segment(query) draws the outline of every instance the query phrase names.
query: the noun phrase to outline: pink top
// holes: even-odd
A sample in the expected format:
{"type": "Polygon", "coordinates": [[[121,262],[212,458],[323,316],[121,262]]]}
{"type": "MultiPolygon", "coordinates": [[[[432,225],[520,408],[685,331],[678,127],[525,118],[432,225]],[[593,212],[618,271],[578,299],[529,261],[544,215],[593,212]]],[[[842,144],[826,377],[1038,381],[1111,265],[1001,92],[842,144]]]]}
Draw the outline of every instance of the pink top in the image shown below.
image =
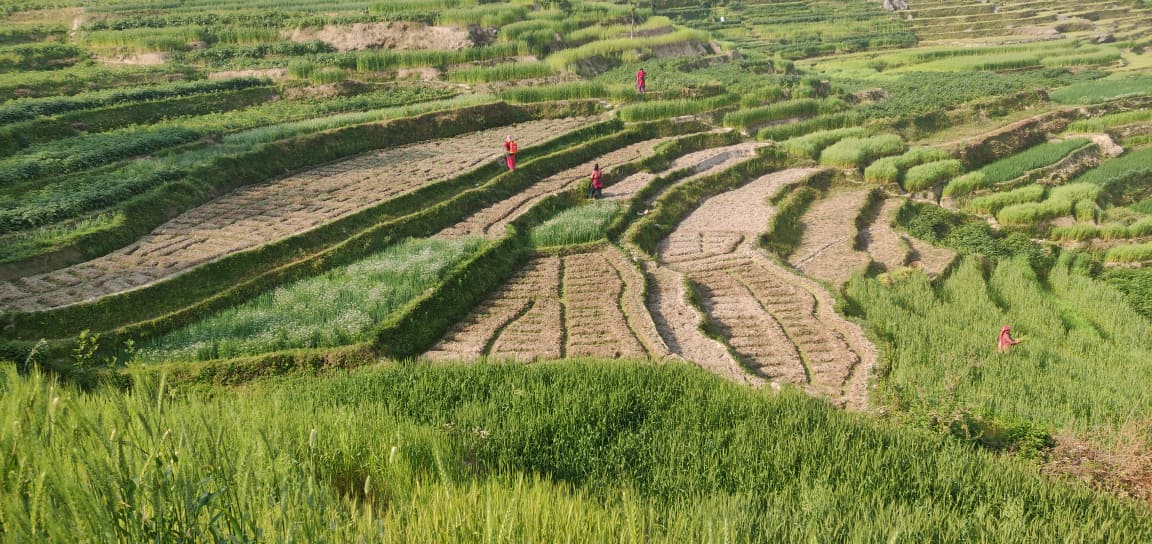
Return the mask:
{"type": "Polygon", "coordinates": [[[1011,337],[1009,325],[1003,326],[998,339],[998,348],[1002,351],[1007,350],[1010,346],[1020,343],[1011,337]]]}
{"type": "Polygon", "coordinates": [[[591,178],[593,187],[598,189],[602,188],[602,172],[598,170],[594,170],[591,178]]]}

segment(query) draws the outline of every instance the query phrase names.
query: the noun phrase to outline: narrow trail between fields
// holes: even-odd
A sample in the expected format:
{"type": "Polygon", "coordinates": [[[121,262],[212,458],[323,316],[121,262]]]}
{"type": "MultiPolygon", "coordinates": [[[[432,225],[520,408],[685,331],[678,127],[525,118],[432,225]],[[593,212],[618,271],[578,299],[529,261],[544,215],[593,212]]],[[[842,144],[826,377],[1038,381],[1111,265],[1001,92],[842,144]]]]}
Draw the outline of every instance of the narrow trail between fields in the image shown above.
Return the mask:
{"type": "Polygon", "coordinates": [[[769,174],[735,190],[710,198],[680,224],[659,247],[659,263],[650,265],[649,272],[658,295],[651,298],[649,307],[664,339],[683,356],[726,377],[754,383],[793,384],[856,410],[867,406],[867,376],[875,365],[876,352],[859,327],[835,313],[832,297],[821,285],[774,262],[757,244],[757,235],[765,230],[775,210],[766,200],[786,185],[798,183],[820,171],[806,167],[769,174]],[[704,336],[695,324],[689,323],[692,313],[687,300],[676,291],[684,278],[694,284],[711,329],[724,339],[729,356],[721,357],[712,340],[704,336]]]}
{"type": "Polygon", "coordinates": [[[223,256],[295,235],[424,186],[474,169],[497,158],[505,135],[512,132],[522,141],[545,142],[597,121],[595,117],[535,121],[377,151],[263,184],[244,187],[184,213],[130,245],[104,256],[56,271],[0,283],[0,312],[45,310],[83,302],[152,284],[223,256]]]}

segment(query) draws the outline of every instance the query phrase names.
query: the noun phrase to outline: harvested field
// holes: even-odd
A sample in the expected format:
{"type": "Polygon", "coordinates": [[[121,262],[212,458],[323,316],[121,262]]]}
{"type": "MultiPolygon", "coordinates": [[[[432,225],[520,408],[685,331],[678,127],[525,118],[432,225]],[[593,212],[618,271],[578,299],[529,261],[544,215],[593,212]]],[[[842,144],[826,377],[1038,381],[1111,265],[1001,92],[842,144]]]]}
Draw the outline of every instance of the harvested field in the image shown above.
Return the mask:
{"type": "MultiPolygon", "coordinates": [[[[756,244],[756,235],[765,229],[773,211],[766,199],[786,184],[797,183],[819,171],[815,169],[796,169],[767,175],[739,189],[708,199],[661,244],[659,255],[661,265],[683,274],[699,288],[701,305],[735,357],[758,376],[775,384],[790,383],[858,409],[865,406],[866,376],[875,362],[875,351],[858,327],[834,313],[832,298],[821,286],[774,263],[756,244]]],[[[714,368],[723,362],[701,362],[705,368],[714,368]]],[[[668,316],[658,316],[657,323],[671,321],[668,316]]],[[[656,306],[655,311],[668,311],[656,306]]]]}
{"type": "Polygon", "coordinates": [[[481,235],[495,237],[503,235],[505,226],[530,209],[532,205],[549,195],[569,189],[580,182],[589,179],[594,165],[599,164],[602,170],[606,173],[619,166],[651,155],[657,145],[669,138],[657,138],[626,146],[606,154],[593,161],[564,171],[549,177],[512,197],[488,207],[473,214],[460,223],[438,233],[436,237],[476,236],[481,235]]]}
{"type": "Polygon", "coordinates": [[[814,203],[801,219],[803,226],[801,243],[789,258],[789,263],[805,274],[826,282],[837,288],[844,284],[854,272],[863,269],[869,262],[868,254],[854,249],[857,232],[855,220],[867,201],[870,189],[859,189],[835,193],[814,203]]]}
{"type": "Polygon", "coordinates": [[[0,311],[38,311],[69,305],[148,285],[223,256],[300,233],[436,181],[455,176],[496,159],[505,134],[512,132],[527,141],[545,141],[596,121],[593,117],[536,121],[373,152],[264,184],[244,187],[180,215],[129,246],[105,256],[53,272],[0,283],[0,311]]]}
{"type": "Polygon", "coordinates": [[[741,160],[751,157],[757,149],[767,145],[762,143],[743,143],[723,147],[711,148],[687,154],[675,159],[667,169],[658,173],[640,172],[632,175],[617,183],[605,188],[603,198],[613,200],[628,199],[658,176],[687,168],[693,169],[694,174],[680,181],[681,182],[721,170],[741,160]]]}
{"type": "Polygon", "coordinates": [[[860,235],[861,245],[873,262],[878,263],[887,271],[892,271],[904,266],[909,262],[911,243],[891,227],[897,211],[903,203],[903,199],[895,198],[886,198],[873,221],[860,235]]]}
{"type": "Polygon", "coordinates": [[[596,251],[562,256],[541,256],[534,259],[503,288],[483,303],[468,317],[452,329],[426,356],[435,359],[468,359],[483,355],[527,361],[565,357],[593,356],[614,358],[663,357],[669,353],[644,305],[644,278],[638,268],[615,246],[606,246],[596,251]]]}

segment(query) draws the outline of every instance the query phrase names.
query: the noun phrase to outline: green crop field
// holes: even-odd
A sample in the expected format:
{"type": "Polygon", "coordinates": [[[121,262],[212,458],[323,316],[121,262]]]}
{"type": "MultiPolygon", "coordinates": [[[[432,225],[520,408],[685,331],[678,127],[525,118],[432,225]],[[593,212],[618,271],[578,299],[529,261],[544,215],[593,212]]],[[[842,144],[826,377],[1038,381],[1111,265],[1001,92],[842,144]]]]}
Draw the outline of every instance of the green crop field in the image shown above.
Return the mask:
{"type": "Polygon", "coordinates": [[[0,542],[1152,542],[1152,375],[1152,6],[1147,0],[1004,0],[1000,2],[823,0],[715,2],[604,0],[18,0],[0,5],[0,412],[5,469],[0,475],[0,542]],[[597,163],[603,171],[604,199],[589,199],[589,174],[597,163]]]}

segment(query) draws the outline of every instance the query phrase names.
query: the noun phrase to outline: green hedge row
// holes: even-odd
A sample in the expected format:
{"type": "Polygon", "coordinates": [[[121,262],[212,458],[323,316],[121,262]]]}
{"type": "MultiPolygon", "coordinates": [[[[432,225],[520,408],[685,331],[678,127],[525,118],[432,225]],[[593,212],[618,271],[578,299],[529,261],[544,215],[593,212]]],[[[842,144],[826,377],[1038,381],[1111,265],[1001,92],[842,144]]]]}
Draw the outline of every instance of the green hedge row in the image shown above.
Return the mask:
{"type": "Polygon", "coordinates": [[[755,178],[780,169],[788,163],[788,158],[774,148],[767,148],[759,156],[736,164],[718,173],[702,177],[676,186],[669,190],[658,199],[653,210],[635,223],[624,232],[623,239],[650,255],[655,256],[659,242],[674,230],[675,226],[706,198],[739,187],[755,178]]]}
{"type": "Polygon", "coordinates": [[[524,164],[511,173],[503,170],[494,162],[449,181],[429,185],[308,232],[228,256],[148,287],[107,297],[92,302],[49,311],[10,315],[11,337],[24,339],[68,337],[83,329],[105,331],[121,327],[120,334],[129,337],[149,336],[161,333],[257,295],[270,288],[357,260],[404,238],[429,236],[457,222],[468,214],[510,196],[548,175],[591,160],[603,153],[645,138],[652,132],[653,126],[620,133],[621,124],[610,121],[591,126],[539,147],[523,150],[529,154],[560,150],[524,164]],[[583,146],[573,147],[576,142],[594,139],[583,146]]]}

